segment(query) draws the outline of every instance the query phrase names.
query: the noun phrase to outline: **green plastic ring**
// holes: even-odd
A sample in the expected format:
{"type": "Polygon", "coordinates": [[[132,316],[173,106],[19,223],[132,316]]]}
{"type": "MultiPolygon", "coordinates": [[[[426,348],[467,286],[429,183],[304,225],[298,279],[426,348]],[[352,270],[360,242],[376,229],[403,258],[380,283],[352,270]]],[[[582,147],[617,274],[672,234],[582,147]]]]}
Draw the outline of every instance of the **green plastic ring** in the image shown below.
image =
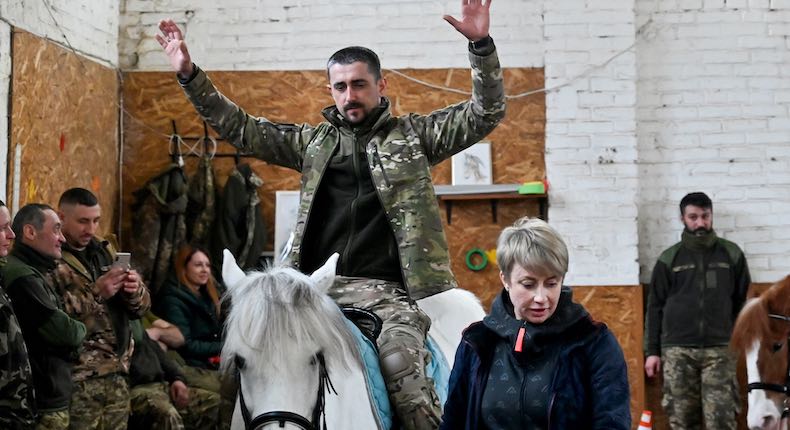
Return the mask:
{"type": "Polygon", "coordinates": [[[484,251],[479,248],[473,248],[467,252],[466,257],[466,264],[469,269],[475,271],[479,271],[483,269],[487,266],[488,262],[488,258],[484,251]],[[480,255],[481,260],[479,264],[472,264],[472,257],[476,255],[480,255]]]}

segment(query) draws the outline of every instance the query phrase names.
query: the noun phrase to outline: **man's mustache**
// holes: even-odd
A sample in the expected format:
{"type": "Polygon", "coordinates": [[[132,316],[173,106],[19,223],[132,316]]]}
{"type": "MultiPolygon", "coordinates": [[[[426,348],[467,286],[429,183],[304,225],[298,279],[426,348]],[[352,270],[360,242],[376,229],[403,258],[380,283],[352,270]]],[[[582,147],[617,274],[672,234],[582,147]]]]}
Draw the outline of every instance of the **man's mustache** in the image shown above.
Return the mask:
{"type": "Polygon", "coordinates": [[[356,102],[352,102],[345,105],[344,104],[343,110],[347,112],[348,110],[358,108],[363,108],[363,105],[360,103],[356,102]]]}

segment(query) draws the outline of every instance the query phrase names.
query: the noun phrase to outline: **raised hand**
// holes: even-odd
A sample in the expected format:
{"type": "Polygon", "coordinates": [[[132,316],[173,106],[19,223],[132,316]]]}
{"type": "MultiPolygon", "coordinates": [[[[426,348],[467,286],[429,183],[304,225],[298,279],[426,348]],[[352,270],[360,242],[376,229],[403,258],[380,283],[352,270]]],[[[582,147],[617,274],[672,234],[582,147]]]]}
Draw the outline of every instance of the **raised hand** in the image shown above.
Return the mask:
{"type": "Polygon", "coordinates": [[[193,69],[192,61],[190,56],[180,28],[175,23],[172,19],[167,19],[159,22],[159,28],[162,34],[156,34],[155,37],[164,50],[169,59],[172,68],[180,77],[185,78],[191,76],[193,69]]]}
{"type": "Polygon", "coordinates": [[[448,14],[442,17],[470,41],[475,42],[481,40],[489,35],[489,25],[490,17],[489,12],[491,0],[485,0],[485,4],[482,0],[462,0],[462,17],[460,21],[448,14]]]}

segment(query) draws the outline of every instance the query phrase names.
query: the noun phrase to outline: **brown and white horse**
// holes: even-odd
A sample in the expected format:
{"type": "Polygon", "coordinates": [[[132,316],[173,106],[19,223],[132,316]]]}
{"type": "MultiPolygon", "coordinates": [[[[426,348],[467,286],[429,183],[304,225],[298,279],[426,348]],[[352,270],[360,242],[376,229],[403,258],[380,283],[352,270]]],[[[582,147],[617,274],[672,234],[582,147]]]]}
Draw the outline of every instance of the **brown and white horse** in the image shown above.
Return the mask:
{"type": "Polygon", "coordinates": [[[748,406],[747,423],[750,430],[767,430],[788,429],[788,408],[790,400],[790,370],[788,366],[790,351],[788,344],[790,336],[790,275],[773,285],[758,298],[750,300],[744,307],[736,321],[730,345],[737,351],[745,354],[748,383],[748,406]]]}

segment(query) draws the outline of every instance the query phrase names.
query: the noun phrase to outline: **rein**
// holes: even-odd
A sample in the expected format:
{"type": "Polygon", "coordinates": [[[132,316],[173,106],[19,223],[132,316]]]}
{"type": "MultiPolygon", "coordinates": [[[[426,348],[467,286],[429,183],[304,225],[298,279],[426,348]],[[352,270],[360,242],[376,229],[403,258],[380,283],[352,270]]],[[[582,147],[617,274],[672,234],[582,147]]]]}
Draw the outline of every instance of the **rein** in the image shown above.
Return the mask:
{"type": "Polygon", "coordinates": [[[327,430],[325,411],[325,396],[327,391],[336,395],[338,394],[333,385],[328,373],[323,353],[316,354],[316,360],[319,365],[319,377],[316,402],[313,408],[311,421],[301,415],[292,412],[284,411],[272,411],[264,413],[251,419],[250,411],[245,402],[243,392],[241,385],[241,379],[239,376],[239,399],[241,411],[246,430],[258,430],[269,424],[276,423],[282,429],[287,422],[293,424],[304,430],[327,430]],[[323,426],[320,425],[323,419],[323,426]]]}
{"type": "MultiPolygon", "coordinates": [[[[781,393],[790,398],[790,336],[787,340],[788,360],[788,369],[786,379],[784,385],[779,384],[758,382],[754,383],[750,383],[746,386],[749,393],[753,390],[763,390],[781,393]]],[[[775,314],[768,314],[769,318],[775,319],[787,322],[790,322],[790,316],[775,314]]],[[[784,408],[781,415],[782,419],[787,418],[790,414],[790,406],[787,398],[784,403],[784,408]]]]}

